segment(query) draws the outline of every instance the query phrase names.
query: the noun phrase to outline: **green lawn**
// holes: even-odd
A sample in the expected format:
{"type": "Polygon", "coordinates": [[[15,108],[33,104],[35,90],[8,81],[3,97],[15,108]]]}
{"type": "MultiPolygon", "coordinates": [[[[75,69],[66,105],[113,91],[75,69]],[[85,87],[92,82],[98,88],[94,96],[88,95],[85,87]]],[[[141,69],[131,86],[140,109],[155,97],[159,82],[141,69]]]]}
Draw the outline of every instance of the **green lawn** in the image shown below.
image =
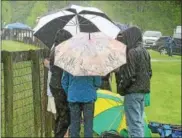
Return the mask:
{"type": "Polygon", "coordinates": [[[39,48],[32,45],[26,44],[19,42],[7,40],[4,40],[2,41],[1,50],[14,51],[19,51],[34,50],[39,48]]]}
{"type": "Polygon", "coordinates": [[[146,108],[146,112],[149,120],[153,121],[157,121],[166,123],[177,124],[181,124],[181,63],[180,61],[178,62],[171,62],[167,63],[159,62],[161,63],[154,62],[152,63],[153,75],[151,83],[151,106],[146,108]]]}
{"type": "Polygon", "coordinates": [[[167,55],[160,55],[160,53],[152,50],[147,50],[150,52],[151,58],[155,59],[166,60],[172,60],[181,59],[181,56],[177,55],[172,55],[174,56],[170,57],[167,55]]]}

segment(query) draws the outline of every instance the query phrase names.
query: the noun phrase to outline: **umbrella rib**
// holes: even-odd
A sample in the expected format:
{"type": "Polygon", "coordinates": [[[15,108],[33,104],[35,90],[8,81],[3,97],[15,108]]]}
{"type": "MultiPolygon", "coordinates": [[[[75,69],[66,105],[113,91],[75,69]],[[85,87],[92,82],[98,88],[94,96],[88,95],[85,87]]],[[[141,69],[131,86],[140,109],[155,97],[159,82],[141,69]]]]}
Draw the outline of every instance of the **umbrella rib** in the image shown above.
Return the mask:
{"type": "Polygon", "coordinates": [[[121,112],[121,110],[115,118],[111,125],[110,124],[109,128],[110,130],[112,126],[113,126],[117,119],[120,115],[121,112]]]}
{"type": "MultiPolygon", "coordinates": [[[[98,116],[106,111],[111,110],[109,109],[114,108],[112,107],[110,108],[109,108],[96,115],[94,118],[98,116]]],[[[119,106],[114,106],[114,107],[118,107],[122,105],[117,105],[119,106]]]]}
{"type": "MultiPolygon", "coordinates": [[[[119,107],[120,102],[116,101],[115,101],[119,107]]],[[[112,105],[115,105],[110,102],[110,101],[106,101],[112,105]]],[[[106,99],[105,98],[105,100],[106,100],[106,99]]]]}
{"type": "MultiPolygon", "coordinates": [[[[81,23],[83,19],[82,19],[78,22],[80,22],[80,25],[83,25],[81,23]]],[[[78,15],[80,16],[79,13],[78,15]]],[[[84,17],[83,15],[82,17],[84,17]]]]}
{"type": "MultiPolygon", "coordinates": [[[[68,21],[68,22],[61,19],[58,19],[66,23],[70,22],[68,21]]],[[[74,26],[75,24],[72,20],[70,21],[74,26]]],[[[66,24],[66,26],[67,26],[67,25],[66,24]]]]}
{"type": "Polygon", "coordinates": [[[78,17],[76,16],[75,15],[76,19],[76,35],[77,33],[78,21],[78,17]]]}
{"type": "MultiPolygon", "coordinates": [[[[61,10],[62,13],[66,15],[64,11],[65,10],[61,10]]],[[[72,20],[71,22],[74,24],[75,24],[72,20]]]]}
{"type": "MultiPolygon", "coordinates": [[[[93,17],[85,20],[90,20],[97,17],[97,15],[96,15],[93,17]]],[[[85,18],[84,17],[83,14],[81,17],[85,18]]],[[[87,22],[85,21],[83,22],[81,23],[83,23],[87,22]]]]}

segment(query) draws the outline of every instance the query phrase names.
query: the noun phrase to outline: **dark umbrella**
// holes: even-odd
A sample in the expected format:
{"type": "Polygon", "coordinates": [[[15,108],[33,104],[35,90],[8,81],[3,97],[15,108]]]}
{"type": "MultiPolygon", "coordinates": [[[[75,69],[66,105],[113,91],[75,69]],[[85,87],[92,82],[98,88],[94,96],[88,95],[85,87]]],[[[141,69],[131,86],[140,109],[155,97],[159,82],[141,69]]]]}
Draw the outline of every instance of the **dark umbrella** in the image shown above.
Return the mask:
{"type": "Polygon", "coordinates": [[[41,17],[37,25],[34,29],[34,35],[46,45],[49,47],[51,47],[54,41],[55,35],[57,31],[57,30],[62,29],[66,30],[72,34],[72,36],[73,36],[80,32],[102,32],[109,36],[113,38],[116,38],[120,30],[109,18],[107,15],[100,10],[96,8],[90,7],[84,7],[73,5],[63,9],[58,12],[41,17]]]}

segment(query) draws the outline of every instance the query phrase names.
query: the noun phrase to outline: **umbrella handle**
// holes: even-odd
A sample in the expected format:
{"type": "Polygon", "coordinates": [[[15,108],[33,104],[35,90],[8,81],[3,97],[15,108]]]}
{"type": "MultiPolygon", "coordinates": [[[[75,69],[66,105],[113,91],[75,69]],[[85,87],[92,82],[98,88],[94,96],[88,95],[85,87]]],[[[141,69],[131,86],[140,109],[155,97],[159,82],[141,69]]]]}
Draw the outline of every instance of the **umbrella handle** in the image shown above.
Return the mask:
{"type": "Polygon", "coordinates": [[[90,39],[90,31],[89,33],[89,41],[90,39]]]}

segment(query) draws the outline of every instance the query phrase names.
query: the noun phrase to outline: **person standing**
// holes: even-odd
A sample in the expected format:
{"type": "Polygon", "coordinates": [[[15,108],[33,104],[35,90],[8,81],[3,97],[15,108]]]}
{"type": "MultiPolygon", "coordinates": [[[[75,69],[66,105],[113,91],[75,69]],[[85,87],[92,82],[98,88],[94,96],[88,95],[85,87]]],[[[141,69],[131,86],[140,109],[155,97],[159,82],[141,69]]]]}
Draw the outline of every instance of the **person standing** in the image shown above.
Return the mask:
{"type": "Polygon", "coordinates": [[[49,85],[51,76],[50,65],[49,66],[50,62],[48,58],[47,57],[44,61],[44,65],[48,70],[47,86],[47,92],[48,100],[47,111],[53,113],[54,117],[56,117],[56,110],[55,106],[54,97],[53,98],[52,94],[50,90],[50,86],[49,85]]]}
{"type": "Polygon", "coordinates": [[[69,103],[70,112],[71,124],[69,129],[70,133],[70,136],[74,138],[79,138],[80,136],[80,129],[81,117],[83,111],[84,125],[84,137],[93,137],[93,127],[94,109],[94,105],[96,98],[96,91],[101,85],[101,77],[97,76],[93,77],[94,76],[74,76],[68,73],[69,72],[64,72],[63,75],[62,82],[62,86],[64,89],[67,95],[67,99],[69,103]]]}
{"type": "Polygon", "coordinates": [[[60,68],[54,65],[54,57],[55,47],[62,42],[66,40],[67,40],[73,36],[70,33],[66,32],[63,30],[59,30],[56,35],[54,43],[50,53],[50,69],[51,73],[50,84],[50,89],[55,101],[56,109],[57,113],[56,114],[55,128],[54,133],[55,131],[55,136],[56,138],[59,137],[63,138],[66,133],[68,128],[70,124],[70,117],[68,104],[67,99],[67,97],[64,91],[64,90],[61,85],[61,79],[63,72],[64,71],[60,68]]]}
{"type": "Polygon", "coordinates": [[[168,49],[168,55],[171,56],[173,55],[173,48],[175,44],[175,43],[174,39],[170,36],[168,43],[168,47],[169,51],[168,49]]]}
{"type": "Polygon", "coordinates": [[[117,74],[118,92],[123,96],[124,94],[124,108],[126,116],[126,120],[128,127],[129,136],[132,137],[144,137],[144,124],[143,119],[144,107],[145,95],[150,92],[150,80],[152,76],[152,71],[151,66],[150,55],[146,49],[142,46],[142,34],[140,29],[136,27],[131,27],[121,33],[123,34],[117,39],[127,46],[127,64],[124,65],[120,67],[119,71],[117,74]]]}

